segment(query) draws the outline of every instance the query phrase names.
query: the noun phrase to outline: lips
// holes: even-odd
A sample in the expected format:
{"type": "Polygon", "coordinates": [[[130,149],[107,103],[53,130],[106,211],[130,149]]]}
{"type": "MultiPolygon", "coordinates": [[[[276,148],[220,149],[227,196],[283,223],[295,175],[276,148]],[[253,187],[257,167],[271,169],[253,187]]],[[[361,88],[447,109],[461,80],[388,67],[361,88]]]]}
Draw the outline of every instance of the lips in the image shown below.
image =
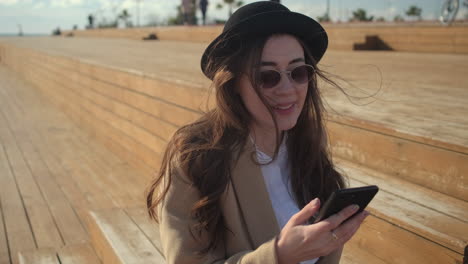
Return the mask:
{"type": "Polygon", "coordinates": [[[275,109],[282,110],[286,110],[291,108],[291,107],[295,105],[295,102],[292,102],[288,103],[278,104],[272,107],[275,109]]]}
{"type": "Polygon", "coordinates": [[[292,107],[294,104],[288,104],[290,105],[283,106],[279,106],[273,107],[276,109],[282,110],[286,110],[292,107]]]}
{"type": "Polygon", "coordinates": [[[288,115],[294,112],[296,108],[296,103],[290,103],[286,104],[280,104],[273,107],[274,111],[278,114],[283,115],[288,115]]]}

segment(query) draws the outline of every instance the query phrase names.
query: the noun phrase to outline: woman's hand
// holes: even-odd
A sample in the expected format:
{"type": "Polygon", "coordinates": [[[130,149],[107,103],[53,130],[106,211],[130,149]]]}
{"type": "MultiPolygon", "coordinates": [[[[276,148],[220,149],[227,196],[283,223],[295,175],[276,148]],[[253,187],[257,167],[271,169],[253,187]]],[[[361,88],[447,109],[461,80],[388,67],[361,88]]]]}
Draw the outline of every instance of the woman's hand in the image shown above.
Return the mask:
{"type": "Polygon", "coordinates": [[[295,263],[327,255],[339,248],[352,237],[368,214],[367,210],[356,215],[341,225],[341,223],[355,213],[359,207],[350,206],[322,221],[315,224],[307,225],[302,225],[320,209],[320,201],[316,198],[309,203],[300,211],[291,217],[291,218],[281,231],[277,240],[277,245],[278,264],[284,264],[295,263]]]}

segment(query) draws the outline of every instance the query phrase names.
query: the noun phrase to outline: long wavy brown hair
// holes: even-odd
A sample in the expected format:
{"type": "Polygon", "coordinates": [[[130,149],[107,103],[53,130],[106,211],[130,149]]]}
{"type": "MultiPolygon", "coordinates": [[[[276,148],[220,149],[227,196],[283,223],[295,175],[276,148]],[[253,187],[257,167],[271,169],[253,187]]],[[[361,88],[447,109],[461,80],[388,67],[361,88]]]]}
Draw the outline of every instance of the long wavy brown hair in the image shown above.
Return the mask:
{"type": "MultiPolygon", "coordinates": [[[[193,186],[199,190],[199,200],[192,205],[190,215],[197,223],[189,228],[194,239],[201,239],[202,232],[208,232],[209,242],[198,254],[203,255],[221,245],[227,231],[230,231],[225,224],[221,209],[221,198],[230,183],[232,164],[238,159],[234,154],[245,145],[249,135],[249,127],[252,117],[244,105],[236,87],[241,74],[247,74],[257,93],[264,103],[267,103],[257,83],[258,73],[263,48],[269,36],[262,36],[243,41],[236,51],[224,58],[208,62],[208,75],[213,77],[212,87],[215,91],[216,107],[206,113],[198,120],[177,130],[167,145],[159,171],[149,187],[147,195],[147,206],[150,217],[159,223],[157,208],[162,202],[169,189],[171,182],[171,173],[176,165],[183,170],[193,186]]],[[[294,127],[288,131],[287,144],[288,154],[291,171],[291,182],[294,198],[299,208],[303,207],[314,198],[326,199],[334,190],[343,188],[345,184],[343,177],[334,167],[328,148],[323,121],[324,110],[319,89],[317,85],[317,76],[339,88],[335,83],[328,78],[318,67],[306,45],[298,38],[304,50],[305,62],[315,67],[314,78],[310,81],[303,109],[294,127]]],[[[274,158],[276,158],[281,138],[277,131],[277,144],[274,158]]],[[[273,116],[270,105],[265,104],[273,116]]]]}

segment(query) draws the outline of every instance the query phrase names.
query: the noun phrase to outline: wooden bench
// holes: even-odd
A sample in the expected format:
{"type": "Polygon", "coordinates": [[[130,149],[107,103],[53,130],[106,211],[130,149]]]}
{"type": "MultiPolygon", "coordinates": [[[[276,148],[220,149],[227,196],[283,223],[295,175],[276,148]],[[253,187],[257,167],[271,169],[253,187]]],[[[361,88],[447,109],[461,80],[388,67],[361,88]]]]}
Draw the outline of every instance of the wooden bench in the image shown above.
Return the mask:
{"type": "MultiPolygon", "coordinates": [[[[389,177],[367,169],[360,168],[341,159],[337,164],[349,175],[351,186],[361,186],[371,184],[378,184],[381,190],[369,207],[371,214],[354,238],[345,246],[342,263],[346,264],[363,263],[462,263],[467,244],[468,230],[466,204],[436,192],[431,191],[422,187],[389,177]],[[422,199],[428,202],[432,207],[421,204],[422,199]]],[[[104,263],[147,263],[147,261],[160,261],[155,263],[163,263],[157,225],[149,219],[144,208],[134,208],[130,210],[116,209],[91,212],[90,228],[93,244],[104,263]]]]}
{"type": "Polygon", "coordinates": [[[90,220],[89,227],[93,245],[96,251],[103,263],[114,263],[118,264],[133,263],[156,263],[154,264],[164,263],[159,237],[158,228],[154,223],[150,222],[143,208],[134,208],[132,209],[110,209],[90,212],[90,220]]]}
{"type": "Polygon", "coordinates": [[[19,264],[98,264],[102,263],[96,254],[94,250],[91,245],[87,244],[80,245],[76,245],[68,246],[63,247],[58,250],[51,248],[42,248],[37,250],[27,251],[23,251],[18,253],[19,264]]]}

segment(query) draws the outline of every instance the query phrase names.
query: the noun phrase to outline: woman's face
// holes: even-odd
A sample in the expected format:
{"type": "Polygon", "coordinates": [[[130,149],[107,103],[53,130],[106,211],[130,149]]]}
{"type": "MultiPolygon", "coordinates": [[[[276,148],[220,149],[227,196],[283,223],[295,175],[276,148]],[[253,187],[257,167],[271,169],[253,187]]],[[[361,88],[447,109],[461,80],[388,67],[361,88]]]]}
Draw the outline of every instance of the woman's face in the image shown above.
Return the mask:
{"type": "MultiPolygon", "coordinates": [[[[271,88],[264,88],[260,87],[260,91],[268,103],[272,108],[280,132],[288,130],[294,127],[301,112],[305,101],[308,87],[308,83],[302,84],[298,84],[291,81],[286,74],[282,73],[280,82],[275,86],[271,88]]],[[[261,66],[260,71],[269,70],[273,69],[279,71],[284,71],[291,70],[298,66],[305,64],[303,48],[296,38],[290,35],[273,35],[266,41],[261,58],[261,66]]],[[[239,81],[239,92],[245,106],[253,117],[251,127],[255,131],[262,131],[266,132],[275,130],[274,123],[268,110],[256,93],[252,85],[248,76],[244,74],[239,81]]]]}

